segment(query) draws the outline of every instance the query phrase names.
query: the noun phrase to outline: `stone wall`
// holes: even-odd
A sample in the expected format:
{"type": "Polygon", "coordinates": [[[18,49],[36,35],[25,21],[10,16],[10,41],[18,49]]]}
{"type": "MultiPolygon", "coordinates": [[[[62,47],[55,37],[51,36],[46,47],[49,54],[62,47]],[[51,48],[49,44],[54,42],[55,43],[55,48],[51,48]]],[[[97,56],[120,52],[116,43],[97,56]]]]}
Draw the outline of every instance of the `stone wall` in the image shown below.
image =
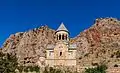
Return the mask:
{"type": "MultiPolygon", "coordinates": [[[[106,71],[106,73],[120,73],[120,67],[110,67],[112,68],[108,68],[106,71]]],[[[84,67],[82,66],[77,66],[77,70],[79,73],[83,73],[85,71],[85,67],[87,69],[88,68],[94,68],[94,66],[84,67]]]]}
{"type": "Polygon", "coordinates": [[[107,69],[107,73],[120,73],[120,67],[118,67],[114,68],[116,67],[107,69]]]}
{"type": "Polygon", "coordinates": [[[59,65],[70,66],[75,66],[76,64],[76,59],[64,59],[60,60],[56,59],[45,59],[47,60],[45,61],[47,66],[49,63],[49,66],[59,65]],[[60,63],[55,63],[55,61],[58,61],[60,63]]]}

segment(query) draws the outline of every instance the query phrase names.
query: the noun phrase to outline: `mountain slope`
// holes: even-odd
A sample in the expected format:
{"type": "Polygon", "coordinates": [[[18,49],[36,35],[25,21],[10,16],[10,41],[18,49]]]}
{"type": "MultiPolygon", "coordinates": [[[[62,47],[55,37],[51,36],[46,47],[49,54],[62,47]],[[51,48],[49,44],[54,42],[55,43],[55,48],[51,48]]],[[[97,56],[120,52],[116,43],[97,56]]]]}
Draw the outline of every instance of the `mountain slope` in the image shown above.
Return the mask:
{"type": "MultiPolygon", "coordinates": [[[[84,66],[93,66],[101,63],[105,63],[110,67],[115,65],[116,64],[120,64],[120,22],[118,19],[112,18],[98,18],[100,19],[96,19],[94,25],[89,28],[90,29],[85,30],[82,32],[77,36],[75,38],[71,38],[71,43],[76,43],[77,45],[77,56],[76,54],[77,60],[77,65],[84,66]]],[[[39,57],[45,57],[45,50],[47,45],[50,44],[54,44],[56,43],[55,36],[55,30],[53,30],[49,28],[46,26],[42,26],[42,27],[27,31],[28,32],[16,33],[15,35],[11,35],[5,42],[3,46],[3,47],[2,51],[5,52],[16,54],[18,58],[18,62],[23,65],[32,65],[36,64],[36,63],[39,59],[39,57]]]]}
{"type": "Polygon", "coordinates": [[[55,30],[53,30],[49,28],[46,26],[41,26],[43,27],[33,29],[23,33],[24,32],[20,33],[16,33],[14,36],[14,34],[9,37],[4,44],[3,47],[2,51],[4,52],[13,53],[11,54],[16,54],[18,58],[18,62],[23,65],[23,64],[30,65],[34,65],[39,59],[39,57],[45,57],[45,49],[47,44],[55,44],[55,40],[54,37],[55,39],[54,33],[55,35],[55,30]]]}
{"type": "Polygon", "coordinates": [[[75,41],[78,47],[77,56],[77,65],[84,66],[89,66],[102,63],[107,63],[107,65],[112,66],[114,66],[116,64],[120,64],[120,21],[114,18],[99,18],[101,19],[96,19],[95,24],[93,26],[86,30],[82,32],[76,37],[74,39],[74,43],[75,41]]]}

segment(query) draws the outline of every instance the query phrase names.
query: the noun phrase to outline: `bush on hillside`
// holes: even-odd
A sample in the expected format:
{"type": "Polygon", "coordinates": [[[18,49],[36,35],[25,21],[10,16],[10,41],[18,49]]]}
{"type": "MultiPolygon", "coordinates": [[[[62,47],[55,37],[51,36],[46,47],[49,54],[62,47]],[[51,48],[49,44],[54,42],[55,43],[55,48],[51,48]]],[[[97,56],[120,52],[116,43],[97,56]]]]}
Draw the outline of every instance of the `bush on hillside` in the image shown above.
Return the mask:
{"type": "Polygon", "coordinates": [[[17,70],[18,65],[16,56],[11,54],[5,53],[7,54],[0,52],[0,73],[15,73],[16,68],[17,70]]]}
{"type": "Polygon", "coordinates": [[[93,68],[89,68],[85,70],[85,73],[106,73],[107,66],[105,65],[98,65],[97,67],[93,68]]]}

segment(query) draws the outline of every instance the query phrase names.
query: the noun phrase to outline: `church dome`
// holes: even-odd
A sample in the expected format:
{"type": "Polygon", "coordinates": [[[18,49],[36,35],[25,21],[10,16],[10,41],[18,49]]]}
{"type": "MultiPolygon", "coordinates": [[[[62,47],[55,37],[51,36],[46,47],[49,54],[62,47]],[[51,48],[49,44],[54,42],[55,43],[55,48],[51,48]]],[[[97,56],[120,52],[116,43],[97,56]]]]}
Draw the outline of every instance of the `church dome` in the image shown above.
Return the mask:
{"type": "Polygon", "coordinates": [[[64,31],[69,32],[68,30],[63,23],[64,22],[62,22],[58,29],[57,28],[56,32],[60,31],[64,31]]]}
{"type": "Polygon", "coordinates": [[[67,42],[69,41],[69,32],[63,23],[61,23],[61,24],[57,30],[56,31],[56,37],[58,41],[62,41],[67,42]]]}

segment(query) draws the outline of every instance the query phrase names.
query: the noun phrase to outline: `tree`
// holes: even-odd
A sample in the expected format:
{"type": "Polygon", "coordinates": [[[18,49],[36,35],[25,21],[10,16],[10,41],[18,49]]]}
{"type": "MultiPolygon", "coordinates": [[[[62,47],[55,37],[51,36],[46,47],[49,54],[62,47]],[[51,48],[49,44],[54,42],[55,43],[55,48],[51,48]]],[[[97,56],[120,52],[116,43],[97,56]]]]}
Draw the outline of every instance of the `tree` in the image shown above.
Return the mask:
{"type": "Polygon", "coordinates": [[[16,56],[11,54],[5,53],[7,54],[5,54],[1,52],[0,53],[0,73],[15,73],[15,69],[16,70],[18,65],[16,56]]]}
{"type": "MultiPolygon", "coordinates": [[[[62,70],[51,67],[45,67],[45,71],[44,69],[43,73],[63,73],[62,70]]],[[[64,72],[67,73],[69,72],[64,72]]]]}
{"type": "Polygon", "coordinates": [[[85,70],[85,73],[106,73],[107,66],[105,65],[98,65],[97,67],[93,68],[89,68],[85,70]]]}

